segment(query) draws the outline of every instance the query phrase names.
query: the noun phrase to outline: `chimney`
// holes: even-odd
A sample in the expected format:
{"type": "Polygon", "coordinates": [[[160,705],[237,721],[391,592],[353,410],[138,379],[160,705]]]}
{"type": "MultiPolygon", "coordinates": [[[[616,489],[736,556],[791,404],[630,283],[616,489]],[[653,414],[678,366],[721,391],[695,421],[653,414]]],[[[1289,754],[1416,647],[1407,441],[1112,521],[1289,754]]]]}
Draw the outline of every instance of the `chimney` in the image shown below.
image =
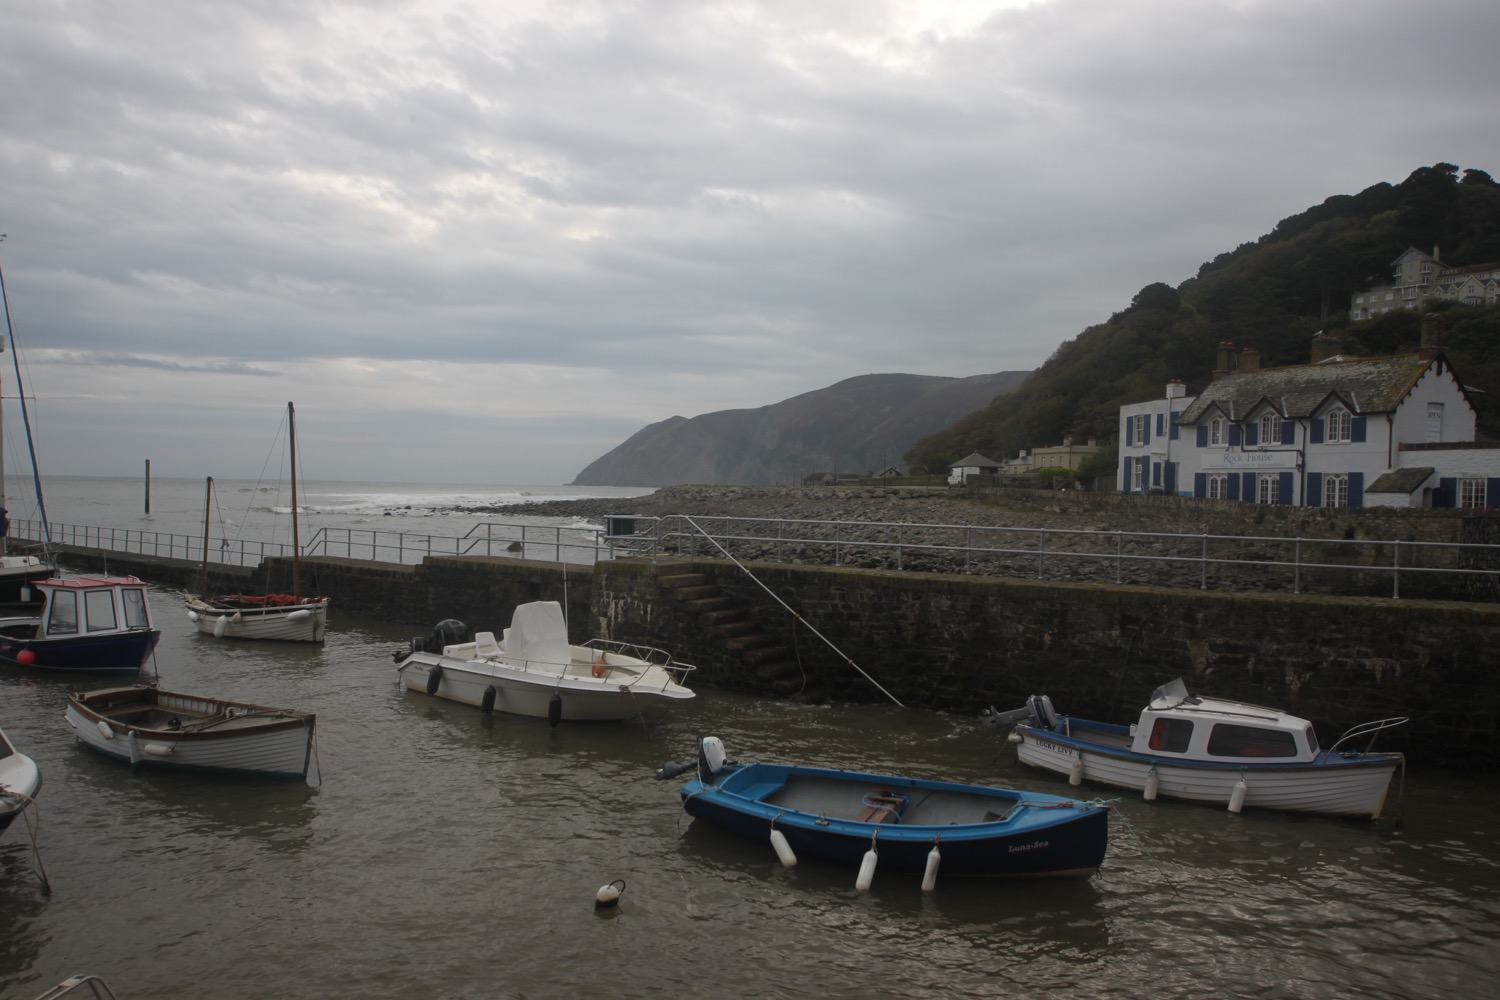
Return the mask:
{"type": "Polygon", "coordinates": [[[1428,313],[1423,316],[1421,331],[1421,343],[1418,355],[1425,360],[1433,360],[1442,349],[1445,333],[1445,322],[1443,316],[1438,313],[1428,313]]]}
{"type": "Polygon", "coordinates": [[[1260,369],[1260,352],[1254,348],[1243,348],[1239,355],[1239,363],[1241,371],[1256,371],[1260,369]]]}
{"type": "Polygon", "coordinates": [[[1088,441],[1088,447],[1092,448],[1097,447],[1097,439],[1095,436],[1091,436],[1087,439],[1088,441]]]}
{"type": "Polygon", "coordinates": [[[1232,371],[1235,359],[1235,350],[1233,344],[1227,341],[1221,341],[1217,350],[1215,366],[1212,373],[1212,378],[1216,381],[1226,376],[1232,371]]]}
{"type": "Polygon", "coordinates": [[[1174,378],[1166,385],[1166,399],[1170,400],[1185,397],[1186,389],[1185,384],[1179,379],[1174,378]]]}
{"type": "Polygon", "coordinates": [[[1342,342],[1341,338],[1320,332],[1312,338],[1311,353],[1311,362],[1315,364],[1328,360],[1339,355],[1342,347],[1342,342]]]}

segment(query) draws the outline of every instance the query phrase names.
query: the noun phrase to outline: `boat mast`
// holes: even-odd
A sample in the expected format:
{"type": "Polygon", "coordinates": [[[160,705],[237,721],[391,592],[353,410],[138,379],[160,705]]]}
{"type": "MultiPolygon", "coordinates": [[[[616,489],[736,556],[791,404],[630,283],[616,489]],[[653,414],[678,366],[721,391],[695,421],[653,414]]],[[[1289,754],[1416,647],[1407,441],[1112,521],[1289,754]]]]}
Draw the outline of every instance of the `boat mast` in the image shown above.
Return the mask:
{"type": "Polygon", "coordinates": [[[300,544],[298,528],[299,514],[297,486],[296,434],[293,402],[289,401],[287,405],[289,436],[289,451],[291,475],[293,554],[292,592],[293,598],[300,598],[300,544]]]}
{"type": "MultiPolygon", "coordinates": [[[[50,526],[46,514],[41,482],[37,465],[35,449],[30,426],[25,394],[23,390],[18,355],[15,346],[15,340],[4,283],[3,269],[0,269],[0,303],[3,303],[8,339],[10,343],[23,419],[33,474],[35,492],[38,504],[38,513],[42,524],[44,545],[51,546],[50,526]]],[[[5,239],[5,234],[0,234],[0,240],[5,239]]]]}
{"type": "Polygon", "coordinates": [[[209,531],[213,480],[211,476],[206,478],[204,513],[203,546],[203,554],[198,583],[198,592],[201,597],[207,595],[208,589],[209,531]]]}

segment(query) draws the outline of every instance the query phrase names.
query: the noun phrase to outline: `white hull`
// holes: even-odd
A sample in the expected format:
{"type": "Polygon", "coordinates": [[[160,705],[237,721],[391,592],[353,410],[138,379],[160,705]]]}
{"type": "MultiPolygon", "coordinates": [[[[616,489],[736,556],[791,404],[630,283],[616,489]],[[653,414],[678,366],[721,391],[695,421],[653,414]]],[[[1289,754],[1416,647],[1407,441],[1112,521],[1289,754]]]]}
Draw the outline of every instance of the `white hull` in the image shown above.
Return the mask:
{"type": "MultiPolygon", "coordinates": [[[[12,752],[0,759],[0,831],[7,829],[11,824],[31,803],[40,789],[41,779],[39,768],[31,758],[18,752],[12,752]]],[[[4,743],[3,734],[0,734],[0,743],[4,743]]]]}
{"type": "Polygon", "coordinates": [[[1358,763],[1277,765],[1188,765],[1076,748],[1026,726],[1016,727],[1018,759],[1021,763],[1070,776],[1081,757],[1081,779],[1144,792],[1154,767],[1157,776],[1157,796],[1229,805],[1238,781],[1246,782],[1243,806],[1379,818],[1399,756],[1379,755],[1358,763]]]}
{"type": "MultiPolygon", "coordinates": [[[[664,668],[639,662],[611,666],[603,675],[596,678],[591,657],[598,654],[586,647],[572,647],[578,657],[564,669],[549,664],[516,664],[500,659],[471,659],[431,653],[411,653],[398,668],[399,681],[407,689],[428,693],[434,667],[440,670],[432,696],[483,708],[487,689],[494,687],[492,710],[536,718],[550,718],[549,707],[554,693],[561,697],[559,721],[618,721],[665,710],[673,703],[693,699],[693,692],[676,684],[664,668]]],[[[611,661],[629,659],[611,655],[611,661]]]]}
{"type": "MultiPolygon", "coordinates": [[[[80,705],[77,698],[70,700],[64,719],[82,742],[99,752],[132,764],[237,773],[270,777],[305,777],[309,765],[316,718],[311,714],[161,692],[152,716],[181,712],[181,731],[161,728],[160,723],[135,724],[101,706],[97,710],[80,705]]],[[[96,698],[100,692],[77,697],[96,698]]],[[[123,695],[131,689],[118,689],[123,695]]]]}
{"type": "Polygon", "coordinates": [[[329,600],[324,599],[317,602],[294,606],[247,609],[223,609],[213,607],[199,600],[188,600],[189,617],[196,625],[199,632],[220,638],[314,642],[324,642],[329,600]]]}

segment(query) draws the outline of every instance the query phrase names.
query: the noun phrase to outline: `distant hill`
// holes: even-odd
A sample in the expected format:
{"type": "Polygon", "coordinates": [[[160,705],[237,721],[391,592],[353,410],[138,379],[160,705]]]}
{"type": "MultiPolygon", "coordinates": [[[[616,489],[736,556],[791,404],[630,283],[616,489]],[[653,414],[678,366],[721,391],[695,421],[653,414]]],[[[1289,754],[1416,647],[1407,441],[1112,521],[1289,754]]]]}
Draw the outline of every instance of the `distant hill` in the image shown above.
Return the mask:
{"type": "Polygon", "coordinates": [[[646,427],[578,473],[573,485],[664,486],[691,483],[770,485],[800,482],[805,476],[818,472],[873,474],[900,461],[900,456],[921,438],[941,430],[959,418],[988,406],[999,396],[1016,390],[1031,373],[1006,372],[959,378],[897,374],[862,375],[760,408],[717,411],[690,418],[676,416],[646,427]]]}
{"type": "MultiPolygon", "coordinates": [[[[1259,349],[1264,367],[1308,362],[1311,338],[1321,331],[1340,333],[1344,354],[1387,354],[1412,349],[1419,343],[1420,315],[1402,309],[1353,324],[1347,314],[1353,292],[1390,282],[1392,261],[1411,246],[1430,252],[1440,246],[1442,260],[1451,266],[1472,266],[1500,260],[1500,188],[1486,171],[1440,163],[1417,169],[1400,184],[1378,183],[1354,195],[1338,195],[1281,222],[1269,233],[1201,265],[1197,275],[1174,288],[1162,282],[1145,286],[1125,309],[1063,344],[1023,387],[919,442],[904,457],[914,471],[937,472],[974,450],[995,459],[1071,437],[1116,441],[1119,405],[1159,398],[1170,378],[1182,378],[1191,396],[1208,383],[1219,342],[1259,349]]],[[[1485,391],[1475,396],[1481,436],[1500,437],[1500,306],[1466,306],[1446,302],[1432,308],[1445,313],[1447,354],[1465,383],[1485,391]]]]}

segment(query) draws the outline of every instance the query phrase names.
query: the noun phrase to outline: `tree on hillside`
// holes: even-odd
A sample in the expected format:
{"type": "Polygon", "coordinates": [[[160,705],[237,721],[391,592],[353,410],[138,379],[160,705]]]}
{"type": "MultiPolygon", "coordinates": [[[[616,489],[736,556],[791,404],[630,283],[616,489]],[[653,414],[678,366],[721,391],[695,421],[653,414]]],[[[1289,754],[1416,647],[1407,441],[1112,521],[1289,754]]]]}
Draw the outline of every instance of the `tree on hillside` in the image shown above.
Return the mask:
{"type": "MultiPolygon", "coordinates": [[[[1346,309],[1354,291],[1390,280],[1390,263],[1408,247],[1439,248],[1446,262],[1472,264],[1500,260],[1500,186],[1484,171],[1439,163],[1416,170],[1399,184],[1378,183],[1354,195],[1338,195],[1278,223],[1272,232],[1216,257],[1175,289],[1159,281],[1141,288],[1127,308],[1063,343],[1020,389],[918,443],[904,456],[913,467],[977,450],[999,460],[1026,449],[1060,443],[1065,436],[1115,439],[1120,405],[1159,397],[1170,378],[1187,381],[1190,393],[1208,381],[1219,341],[1258,349],[1266,367],[1307,362],[1311,338],[1322,329],[1342,332],[1350,353],[1387,353],[1398,348],[1379,347],[1396,339],[1415,347],[1419,316],[1392,312],[1365,324],[1350,324],[1346,309]]],[[[1450,350],[1465,382],[1489,387],[1500,398],[1500,326],[1479,308],[1450,324],[1450,350]]],[[[1480,428],[1500,437],[1500,412],[1492,418],[1486,396],[1480,428]]]]}

